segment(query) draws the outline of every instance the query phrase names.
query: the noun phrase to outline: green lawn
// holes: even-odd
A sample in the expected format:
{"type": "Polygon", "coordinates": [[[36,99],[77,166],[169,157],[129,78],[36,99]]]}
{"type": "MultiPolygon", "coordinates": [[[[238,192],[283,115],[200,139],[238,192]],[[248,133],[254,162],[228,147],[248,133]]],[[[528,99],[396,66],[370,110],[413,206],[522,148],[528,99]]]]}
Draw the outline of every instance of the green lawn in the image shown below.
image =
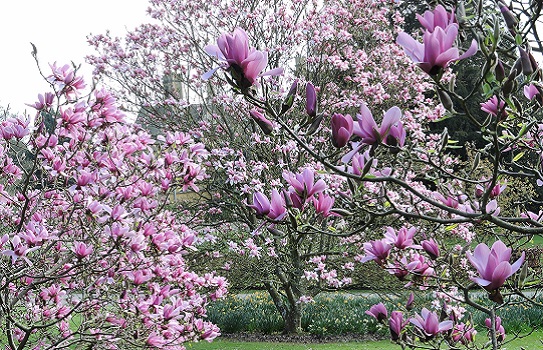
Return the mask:
{"type": "Polygon", "coordinates": [[[530,243],[534,246],[543,246],[543,236],[539,235],[537,235],[533,237],[531,242],[530,243]]]}
{"type": "Polygon", "coordinates": [[[211,343],[203,342],[188,344],[186,346],[187,350],[337,350],[381,350],[394,349],[394,347],[390,341],[366,342],[334,343],[308,344],[282,343],[243,342],[218,339],[211,343]]]}
{"type": "MultiPolygon", "coordinates": [[[[203,342],[186,344],[187,350],[400,350],[399,346],[392,344],[389,340],[365,342],[336,343],[314,344],[275,343],[249,342],[244,342],[218,339],[211,343],[203,342]]],[[[543,332],[538,331],[525,338],[515,340],[503,346],[502,349],[513,350],[523,349],[526,350],[539,350],[543,348],[543,332]]],[[[480,334],[476,340],[483,341],[485,334],[480,334]]]]}

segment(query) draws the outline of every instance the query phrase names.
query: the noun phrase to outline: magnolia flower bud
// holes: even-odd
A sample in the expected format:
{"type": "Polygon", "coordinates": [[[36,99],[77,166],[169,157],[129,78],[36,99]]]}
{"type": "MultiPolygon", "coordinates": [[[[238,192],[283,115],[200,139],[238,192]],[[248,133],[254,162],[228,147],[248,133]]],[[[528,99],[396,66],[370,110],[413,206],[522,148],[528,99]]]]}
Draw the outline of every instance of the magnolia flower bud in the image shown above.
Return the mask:
{"type": "Polygon", "coordinates": [[[413,307],[414,299],[414,295],[413,293],[409,293],[411,294],[409,295],[408,300],[406,304],[406,308],[409,312],[413,307]]]}
{"type": "Polygon", "coordinates": [[[529,56],[527,52],[523,49],[519,47],[521,63],[522,67],[522,71],[524,75],[529,75],[533,73],[533,69],[531,61],[529,56]]]}
{"type": "Polygon", "coordinates": [[[495,68],[495,74],[496,80],[500,82],[504,80],[505,78],[505,69],[501,60],[498,60],[497,64],[495,68]]]}
{"type": "Polygon", "coordinates": [[[365,314],[375,318],[378,322],[382,323],[386,322],[385,321],[388,317],[388,313],[386,308],[383,303],[378,303],[380,304],[373,305],[369,310],[365,311],[365,314]]]}
{"type": "Polygon", "coordinates": [[[332,139],[332,143],[334,147],[338,148],[342,148],[347,144],[353,133],[353,118],[349,115],[343,115],[335,112],[331,119],[332,139]]]}
{"type": "Polygon", "coordinates": [[[522,61],[519,57],[511,69],[510,73],[509,74],[508,79],[511,80],[515,79],[522,71],[522,61]]]}
{"type": "Polygon", "coordinates": [[[502,91],[505,97],[511,94],[515,89],[517,85],[516,81],[513,77],[513,79],[508,79],[504,84],[502,88],[502,91]]]}
{"type": "Polygon", "coordinates": [[[434,260],[440,255],[439,248],[436,242],[432,239],[428,240],[426,240],[422,241],[422,246],[425,252],[434,260]]]}
{"type": "Polygon", "coordinates": [[[317,132],[318,129],[323,118],[323,115],[321,114],[315,118],[310,126],[306,132],[306,136],[308,136],[312,135],[317,132]]]}
{"type": "Polygon", "coordinates": [[[437,89],[439,100],[440,98],[440,101],[446,110],[451,111],[453,110],[453,103],[448,93],[445,91],[441,89],[437,89]]]}
{"type": "Polygon", "coordinates": [[[317,101],[315,88],[311,82],[306,83],[306,110],[307,114],[311,117],[315,117],[317,113],[317,101]]]}
{"type": "Polygon", "coordinates": [[[456,10],[456,17],[458,24],[462,25],[463,24],[465,23],[466,19],[466,14],[465,7],[463,1],[459,1],[456,10]]]}
{"type": "Polygon", "coordinates": [[[262,113],[255,109],[251,109],[253,110],[250,110],[250,114],[254,121],[258,124],[261,129],[266,135],[271,133],[273,130],[273,126],[272,124],[262,113]]]}
{"type": "Polygon", "coordinates": [[[297,92],[298,81],[296,79],[291,86],[291,87],[282,105],[281,114],[283,114],[290,109],[293,105],[297,92]]]}
{"type": "Polygon", "coordinates": [[[512,35],[515,35],[515,30],[514,30],[518,22],[514,15],[513,14],[507,6],[502,2],[501,4],[500,2],[500,10],[508,28],[512,35]]]}
{"type": "Polygon", "coordinates": [[[518,287],[521,288],[523,287],[526,281],[528,274],[528,264],[524,264],[521,269],[518,280],[518,287]]]}

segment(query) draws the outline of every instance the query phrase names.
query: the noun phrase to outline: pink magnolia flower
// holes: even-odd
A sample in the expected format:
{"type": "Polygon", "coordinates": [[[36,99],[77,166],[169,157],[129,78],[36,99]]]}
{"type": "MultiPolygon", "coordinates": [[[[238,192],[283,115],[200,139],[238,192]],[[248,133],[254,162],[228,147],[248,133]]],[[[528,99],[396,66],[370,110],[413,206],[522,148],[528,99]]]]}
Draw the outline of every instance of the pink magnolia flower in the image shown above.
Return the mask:
{"type": "MultiPolygon", "coordinates": [[[[504,191],[507,186],[506,184],[501,184],[497,183],[492,189],[489,195],[490,198],[493,199],[497,197],[504,191]]],[[[478,184],[476,185],[475,194],[476,198],[480,198],[483,196],[489,185],[489,183],[487,183],[486,188],[482,186],[484,185],[478,184]]]]}
{"type": "Polygon", "coordinates": [[[93,249],[92,245],[88,246],[85,243],[81,242],[75,242],[74,245],[74,252],[78,258],[82,259],[88,256],[93,253],[93,249]]]}
{"type": "Polygon", "coordinates": [[[413,237],[417,230],[415,226],[408,229],[404,227],[400,228],[397,232],[391,227],[387,227],[384,240],[386,243],[393,244],[396,248],[401,249],[410,248],[419,249],[422,247],[414,244],[413,237]]]}
{"type": "Polygon", "coordinates": [[[363,244],[365,255],[361,260],[362,263],[373,260],[378,264],[382,266],[385,263],[391,249],[391,245],[388,244],[382,240],[378,240],[374,241],[366,242],[363,244]]]}
{"type": "Polygon", "coordinates": [[[431,259],[435,259],[440,256],[439,248],[437,244],[434,239],[429,239],[431,240],[423,240],[421,243],[422,247],[426,253],[430,256],[431,259]]]}
{"type": "Polygon", "coordinates": [[[136,285],[140,285],[144,283],[145,283],[153,278],[153,274],[147,269],[143,270],[137,270],[128,272],[128,278],[136,285]]]}
{"type": "Polygon", "coordinates": [[[399,259],[395,259],[393,263],[389,263],[386,267],[389,273],[395,276],[401,281],[403,281],[405,277],[409,274],[409,271],[406,266],[408,265],[407,260],[405,256],[403,256],[399,259]]]}
{"type": "Polygon", "coordinates": [[[387,137],[384,141],[387,145],[403,147],[405,143],[406,136],[406,132],[401,121],[396,122],[398,123],[392,125],[389,130],[389,133],[387,137]]]}
{"type": "Polygon", "coordinates": [[[315,211],[320,214],[324,217],[327,217],[333,215],[337,216],[338,215],[330,212],[330,211],[335,201],[335,198],[320,192],[317,197],[313,196],[312,200],[315,208],[315,211]]]}
{"type": "Polygon", "coordinates": [[[272,190],[271,203],[268,199],[263,193],[259,192],[255,192],[253,195],[253,204],[249,204],[249,207],[255,209],[257,216],[262,217],[266,215],[270,219],[278,221],[282,220],[287,214],[287,210],[285,207],[285,201],[282,195],[281,196],[277,190],[272,190]]]}
{"type": "Polygon", "coordinates": [[[434,75],[448,67],[450,63],[470,57],[476,53],[478,49],[477,41],[473,40],[469,49],[461,55],[457,47],[454,47],[454,43],[458,35],[458,25],[453,23],[444,28],[439,27],[435,27],[433,32],[426,31],[423,36],[423,43],[419,42],[404,32],[400,32],[397,38],[397,43],[404,48],[405,53],[424,71],[429,74],[434,75]]]}
{"type": "Polygon", "coordinates": [[[284,198],[276,189],[272,190],[271,199],[270,210],[268,214],[268,217],[273,220],[279,221],[283,219],[287,214],[287,210],[285,207],[285,202],[284,198]]]}
{"type": "Polygon", "coordinates": [[[424,277],[431,276],[435,275],[435,270],[429,265],[426,258],[422,255],[416,253],[411,256],[411,261],[406,267],[409,271],[416,274],[424,277]]]}
{"type": "Polygon", "coordinates": [[[442,5],[438,5],[433,11],[428,10],[423,13],[422,17],[420,14],[416,14],[416,16],[421,25],[429,32],[433,32],[436,27],[439,27],[443,29],[452,24],[455,23],[455,19],[454,10],[449,13],[446,10],[442,5]]]}
{"type": "Polygon", "coordinates": [[[363,102],[360,108],[360,112],[357,116],[358,125],[355,125],[353,129],[355,134],[361,137],[363,143],[370,145],[381,142],[392,145],[389,136],[398,144],[401,146],[405,143],[405,132],[401,123],[400,120],[402,114],[400,109],[394,106],[385,113],[380,127],[378,127],[370,111],[363,102]]]}
{"type": "Polygon", "coordinates": [[[268,65],[268,53],[257,50],[253,47],[249,47],[248,37],[244,30],[238,27],[232,34],[223,33],[217,40],[217,45],[207,45],[204,49],[207,53],[223,62],[219,67],[211,69],[202,76],[202,79],[207,80],[220,68],[230,72],[235,84],[242,89],[246,89],[255,84],[257,78],[263,76],[270,75],[275,76],[283,73],[283,68],[276,68],[264,73],[261,72],[268,65]]]}
{"type": "Polygon", "coordinates": [[[295,189],[291,187],[289,191],[284,193],[286,197],[285,197],[287,202],[288,200],[288,205],[286,206],[291,206],[300,210],[302,210],[306,202],[296,191],[295,189]]]}
{"type": "Polygon", "coordinates": [[[50,92],[46,92],[45,95],[39,94],[38,97],[38,101],[33,104],[27,104],[28,106],[33,107],[38,110],[41,110],[52,106],[54,99],[55,95],[54,94],[50,92]]]}
{"type": "MultiPolygon", "coordinates": [[[[497,315],[495,322],[495,328],[498,342],[499,341],[500,342],[504,340],[506,335],[505,333],[505,329],[501,323],[501,318],[497,315]]],[[[491,329],[492,327],[492,322],[490,318],[486,318],[485,320],[485,324],[487,328],[491,329]]]]}
{"type": "Polygon", "coordinates": [[[410,322],[422,331],[428,337],[432,337],[442,332],[449,330],[453,327],[453,321],[449,320],[441,322],[439,322],[439,318],[435,312],[432,312],[425,308],[423,308],[420,315],[416,314],[413,318],[410,319],[410,322]]]}
{"type": "Polygon", "coordinates": [[[353,118],[349,115],[344,115],[336,113],[331,117],[332,141],[333,146],[337,148],[341,148],[345,146],[351,137],[353,133],[353,118]]]}
{"type": "Polygon", "coordinates": [[[393,311],[389,320],[389,327],[391,334],[391,338],[393,341],[397,341],[399,339],[402,332],[408,322],[403,317],[403,313],[399,311],[393,311]]]}
{"type": "Polygon", "coordinates": [[[14,249],[9,249],[3,250],[0,254],[10,256],[12,259],[12,264],[15,264],[18,259],[23,259],[27,264],[32,265],[31,261],[27,258],[27,254],[35,250],[39,249],[39,246],[34,247],[30,248],[23,242],[19,236],[12,237],[11,244],[14,249]]]}
{"type": "Polygon", "coordinates": [[[535,96],[540,94],[539,88],[534,85],[534,84],[530,84],[526,86],[525,85],[523,90],[524,94],[524,95],[527,99],[532,100],[535,96]]]}
{"type": "Polygon", "coordinates": [[[270,211],[270,202],[266,196],[260,192],[255,192],[253,195],[253,204],[248,206],[255,210],[258,216],[262,216],[267,215],[270,211]]]}
{"type": "Polygon", "coordinates": [[[412,291],[409,296],[406,304],[406,308],[407,310],[411,310],[413,308],[414,298],[414,294],[412,291]]]}
{"type": "Polygon", "coordinates": [[[56,62],[50,65],[52,72],[52,74],[46,78],[50,83],[56,85],[60,93],[65,94],[68,98],[74,97],[79,95],[80,91],[86,87],[86,85],[83,78],[75,75],[75,71],[70,65],[66,64],[61,67],[57,66],[56,62]]]}
{"type": "Polygon", "coordinates": [[[146,344],[150,346],[157,347],[163,346],[166,342],[163,337],[158,335],[157,333],[153,331],[153,332],[150,333],[147,339],[146,344]]]}
{"type": "Polygon", "coordinates": [[[521,213],[521,217],[526,217],[536,222],[539,222],[543,217],[543,211],[540,210],[537,214],[533,212],[529,211],[528,211],[525,213],[521,213]]]}
{"type": "Polygon", "coordinates": [[[95,174],[84,170],[81,170],[78,177],[77,176],[76,185],[79,187],[83,187],[95,181],[95,174]]]}
{"type": "Polygon", "coordinates": [[[365,315],[366,314],[375,318],[378,322],[382,322],[386,319],[388,318],[388,313],[386,308],[383,303],[381,303],[371,306],[369,310],[365,311],[365,315]]]}
{"type": "Polygon", "coordinates": [[[498,203],[496,199],[492,199],[494,200],[489,201],[485,207],[485,213],[488,213],[494,216],[498,216],[501,210],[498,205],[498,203]]]}
{"type": "Polygon", "coordinates": [[[494,95],[490,99],[485,102],[480,104],[481,106],[481,110],[490,114],[496,117],[500,114],[500,120],[502,120],[507,117],[507,112],[505,109],[506,104],[504,100],[502,99],[498,99],[498,97],[494,95]]]}
{"type": "Polygon", "coordinates": [[[218,327],[210,322],[204,322],[205,328],[202,334],[202,339],[211,342],[217,337],[221,335],[220,330],[218,327]]]}
{"type": "Polygon", "coordinates": [[[294,174],[287,172],[283,172],[283,177],[292,187],[299,196],[305,199],[310,199],[313,195],[323,191],[327,187],[324,180],[320,179],[314,182],[314,171],[307,168],[302,171],[302,173],[294,174]]]}
{"type": "Polygon", "coordinates": [[[468,196],[464,194],[460,194],[452,195],[447,194],[447,197],[438,192],[434,192],[433,194],[435,198],[442,202],[445,205],[451,208],[471,212],[472,210],[470,206],[464,203],[468,198],[468,196]]]}
{"type": "Polygon", "coordinates": [[[451,335],[452,339],[455,343],[458,342],[465,346],[473,342],[477,333],[474,327],[469,324],[460,323],[455,324],[451,335]]]}
{"type": "Polygon", "coordinates": [[[369,167],[368,171],[370,174],[374,172],[374,167],[378,166],[377,165],[378,161],[379,160],[371,158],[369,150],[367,150],[363,153],[356,153],[353,155],[351,160],[352,166],[348,168],[349,172],[355,175],[361,175],[367,166],[369,167]],[[371,165],[366,164],[371,161],[371,165]]]}
{"type": "Polygon", "coordinates": [[[18,118],[9,118],[1,123],[0,124],[0,137],[6,140],[9,140],[13,138],[21,139],[30,133],[29,122],[18,118]]]}
{"type": "Polygon", "coordinates": [[[512,249],[507,247],[502,241],[498,240],[493,244],[491,249],[484,243],[479,244],[475,249],[473,255],[470,251],[466,252],[469,261],[477,270],[480,276],[471,278],[471,280],[475,282],[490,292],[497,289],[503,285],[506,279],[520,269],[525,257],[524,251],[520,257],[512,266],[510,263],[512,249]]]}

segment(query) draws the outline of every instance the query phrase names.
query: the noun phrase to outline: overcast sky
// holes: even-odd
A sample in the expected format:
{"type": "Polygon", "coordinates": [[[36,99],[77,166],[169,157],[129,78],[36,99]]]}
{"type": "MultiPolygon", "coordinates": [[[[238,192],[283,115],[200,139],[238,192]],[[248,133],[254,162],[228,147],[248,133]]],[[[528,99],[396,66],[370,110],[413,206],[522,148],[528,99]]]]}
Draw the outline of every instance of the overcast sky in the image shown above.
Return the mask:
{"type": "Polygon", "coordinates": [[[84,56],[94,51],[86,42],[87,35],[105,33],[108,28],[114,35],[121,36],[126,32],[126,28],[131,29],[140,24],[151,20],[146,14],[148,0],[0,0],[0,43],[1,47],[0,68],[0,106],[5,107],[9,104],[13,112],[23,113],[25,109],[29,112],[34,111],[24,104],[36,102],[38,93],[47,92],[47,84],[41,78],[31,53],[32,49],[30,42],[36,45],[41,67],[45,74],[49,72],[49,63],[57,62],[61,64],[73,62],[83,64],[82,70],[87,82],[91,81],[91,67],[84,64],[84,56]]]}

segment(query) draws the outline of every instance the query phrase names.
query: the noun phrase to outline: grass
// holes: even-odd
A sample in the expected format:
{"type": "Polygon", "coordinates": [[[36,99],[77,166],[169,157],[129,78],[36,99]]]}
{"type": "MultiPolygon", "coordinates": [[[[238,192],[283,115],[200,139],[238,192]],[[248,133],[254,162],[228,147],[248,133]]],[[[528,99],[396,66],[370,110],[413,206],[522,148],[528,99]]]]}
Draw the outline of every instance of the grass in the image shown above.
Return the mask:
{"type": "Polygon", "coordinates": [[[244,342],[218,339],[211,343],[203,342],[187,344],[186,345],[187,350],[337,350],[381,350],[394,349],[394,345],[390,343],[390,341],[366,342],[329,343],[309,344],[283,343],[248,342],[244,342]]]}
{"type": "Polygon", "coordinates": [[[535,235],[532,239],[531,243],[530,241],[530,246],[536,246],[540,247],[543,246],[543,236],[541,235],[535,235]]]}
{"type": "MultiPolygon", "coordinates": [[[[338,343],[312,344],[276,343],[256,342],[245,342],[217,339],[213,343],[204,342],[184,344],[188,350],[397,350],[401,348],[387,340],[379,341],[358,342],[338,343]]],[[[521,339],[517,339],[504,345],[502,349],[512,350],[514,349],[537,350],[542,349],[543,332],[537,331],[528,336],[521,339]]],[[[482,334],[478,336],[479,341],[483,341],[485,336],[482,334]]]]}

